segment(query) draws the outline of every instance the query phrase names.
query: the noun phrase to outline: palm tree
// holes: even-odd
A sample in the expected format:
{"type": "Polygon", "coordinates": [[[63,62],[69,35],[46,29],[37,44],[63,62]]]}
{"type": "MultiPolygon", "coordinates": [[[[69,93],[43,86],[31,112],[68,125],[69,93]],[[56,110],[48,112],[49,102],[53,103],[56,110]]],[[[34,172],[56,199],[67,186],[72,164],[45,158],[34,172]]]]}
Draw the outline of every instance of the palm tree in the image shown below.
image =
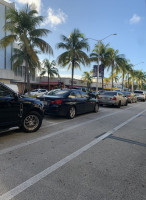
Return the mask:
{"type": "Polygon", "coordinates": [[[144,73],[140,70],[135,70],[135,78],[137,83],[138,89],[142,89],[143,82],[144,84],[146,81],[146,74],[144,73]]]}
{"type": "Polygon", "coordinates": [[[110,76],[109,78],[105,77],[104,76],[104,80],[103,80],[105,84],[105,89],[106,87],[109,83],[110,81],[110,76]]]}
{"type": "Polygon", "coordinates": [[[54,60],[51,62],[47,59],[44,59],[43,62],[44,68],[43,68],[41,73],[41,77],[45,75],[47,72],[48,80],[48,90],[50,90],[50,86],[49,82],[51,77],[54,77],[54,75],[58,75],[59,77],[58,69],[54,66],[56,66],[56,64],[54,60]]]}
{"type": "MultiPolygon", "coordinates": [[[[22,68],[24,71],[24,86],[25,84],[24,91],[26,88],[26,68],[24,64],[25,62],[25,58],[24,53],[21,49],[15,48],[13,48],[13,54],[11,58],[11,60],[13,64],[13,70],[16,71],[18,67],[19,68],[22,68]]],[[[29,74],[35,75],[33,74],[35,74],[35,70],[36,68],[40,70],[40,63],[38,62],[35,63],[34,60],[33,61],[31,57],[28,53],[27,56],[29,67],[29,74]]],[[[36,53],[38,53],[37,50],[36,53]]]]}
{"type": "Polygon", "coordinates": [[[50,45],[41,38],[51,32],[47,29],[41,29],[37,27],[42,23],[44,19],[42,16],[38,16],[38,12],[35,10],[31,10],[29,6],[27,4],[26,7],[18,12],[15,8],[11,8],[7,10],[6,19],[6,23],[4,27],[4,30],[9,32],[10,34],[6,36],[0,40],[0,46],[4,48],[14,42],[16,42],[19,46],[19,48],[23,51],[25,59],[25,64],[27,80],[27,87],[28,93],[30,90],[30,83],[29,74],[30,68],[29,64],[28,55],[30,56],[34,63],[38,63],[39,65],[39,59],[37,54],[33,47],[35,47],[42,52],[45,53],[53,54],[53,51],[50,45]]]}
{"type": "MultiPolygon", "coordinates": [[[[117,72],[116,72],[114,73],[113,74],[113,80],[117,85],[117,83],[119,79],[118,74],[117,76],[117,72]]],[[[112,75],[109,76],[109,82],[112,78],[112,75]]],[[[116,85],[116,87],[117,87],[117,86],[116,85]]]]}
{"type": "Polygon", "coordinates": [[[114,87],[113,80],[113,75],[115,70],[117,72],[115,73],[119,73],[120,69],[120,66],[123,64],[124,56],[123,54],[117,54],[120,52],[117,50],[112,49],[114,48],[108,48],[107,51],[108,68],[111,67],[111,71],[112,83],[112,87],[114,87]]]}
{"type": "Polygon", "coordinates": [[[85,82],[87,82],[87,87],[89,91],[92,81],[93,75],[93,71],[92,70],[89,72],[84,72],[82,77],[82,81],[85,82]]]}
{"type": "MultiPolygon", "coordinates": [[[[98,45],[99,44],[96,44],[93,50],[93,51],[90,55],[91,61],[97,62],[98,64],[98,57],[101,62],[101,66],[102,65],[104,69],[108,64],[108,59],[107,55],[108,57],[107,51],[109,44],[105,45],[101,42],[100,45],[100,49],[98,45]]],[[[103,76],[102,78],[102,90],[103,88],[103,76]]]]}
{"type": "Polygon", "coordinates": [[[68,65],[68,71],[71,67],[72,79],[71,85],[73,88],[73,80],[75,67],[76,68],[82,69],[81,68],[80,64],[84,65],[84,66],[89,64],[89,58],[87,54],[83,51],[84,49],[88,51],[89,50],[89,46],[87,42],[87,41],[84,36],[78,29],[74,29],[69,36],[70,37],[67,37],[63,35],[61,36],[62,42],[61,42],[57,44],[57,48],[59,49],[61,48],[66,50],[65,52],[60,55],[57,59],[58,60],[58,64],[64,67],[68,65]]]}

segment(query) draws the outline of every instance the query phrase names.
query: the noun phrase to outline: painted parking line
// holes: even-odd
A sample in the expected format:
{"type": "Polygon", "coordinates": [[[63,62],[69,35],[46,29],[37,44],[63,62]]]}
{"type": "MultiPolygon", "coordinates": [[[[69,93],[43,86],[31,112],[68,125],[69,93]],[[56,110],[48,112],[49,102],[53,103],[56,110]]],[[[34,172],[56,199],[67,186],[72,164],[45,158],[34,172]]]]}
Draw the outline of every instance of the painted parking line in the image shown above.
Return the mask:
{"type": "Polygon", "coordinates": [[[47,168],[41,172],[32,177],[19,185],[6,193],[2,195],[1,194],[0,200],[10,200],[22,192],[36,183],[44,178],[64,165],[80,155],[91,148],[92,147],[101,141],[117,131],[118,130],[133,120],[142,114],[146,111],[146,108],[145,110],[141,112],[130,118],[124,122],[114,128],[106,133],[102,135],[88,144],[81,148],[75,152],[69,155],[63,159],[51,166],[47,168]]]}
{"type": "Polygon", "coordinates": [[[13,151],[27,146],[43,140],[50,138],[50,137],[58,135],[71,130],[79,127],[82,126],[86,125],[91,123],[105,118],[110,116],[115,115],[126,110],[132,109],[130,108],[126,108],[128,109],[120,110],[120,111],[108,114],[101,117],[98,117],[94,119],[79,123],[75,125],[71,126],[67,128],[61,129],[63,130],[56,131],[47,135],[36,138],[32,140],[27,141],[23,143],[16,145],[0,150],[0,155],[2,155],[11,151],[13,151]]]}

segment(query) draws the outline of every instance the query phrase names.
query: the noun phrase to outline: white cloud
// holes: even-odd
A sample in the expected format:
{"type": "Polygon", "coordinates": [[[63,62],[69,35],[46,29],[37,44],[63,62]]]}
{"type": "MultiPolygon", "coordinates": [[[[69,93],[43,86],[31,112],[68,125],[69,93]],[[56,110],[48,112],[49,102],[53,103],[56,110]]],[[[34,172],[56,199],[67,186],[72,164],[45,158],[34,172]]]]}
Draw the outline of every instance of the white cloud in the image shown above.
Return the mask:
{"type": "Polygon", "coordinates": [[[141,21],[141,17],[136,14],[133,14],[132,18],[129,20],[130,24],[136,24],[140,22],[141,21]]]}
{"type": "Polygon", "coordinates": [[[67,15],[62,11],[60,10],[62,9],[58,9],[56,12],[51,8],[49,8],[48,11],[48,15],[46,19],[42,25],[45,26],[43,25],[50,24],[51,27],[54,27],[55,26],[66,22],[67,15]]]}
{"type": "Polygon", "coordinates": [[[40,12],[41,6],[41,0],[15,0],[19,3],[24,4],[32,5],[34,9],[35,8],[38,12],[40,12]]]}

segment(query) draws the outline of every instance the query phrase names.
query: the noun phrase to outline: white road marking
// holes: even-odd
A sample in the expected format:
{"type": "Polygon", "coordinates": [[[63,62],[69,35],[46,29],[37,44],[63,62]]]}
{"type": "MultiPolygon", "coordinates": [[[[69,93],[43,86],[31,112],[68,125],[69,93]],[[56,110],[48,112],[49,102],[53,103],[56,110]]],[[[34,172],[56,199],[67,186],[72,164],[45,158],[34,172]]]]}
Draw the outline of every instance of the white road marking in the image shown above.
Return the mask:
{"type": "Polygon", "coordinates": [[[146,111],[146,108],[145,110],[130,118],[121,124],[117,126],[103,135],[98,138],[93,140],[93,141],[81,148],[75,152],[66,157],[53,165],[47,168],[41,172],[32,177],[19,185],[6,193],[2,195],[1,194],[0,200],[10,200],[22,192],[36,183],[50,174],[66,164],[66,163],[70,162],[70,161],[86,151],[104,139],[118,130],[136,118],[142,114],[146,111]]]}
{"type": "Polygon", "coordinates": [[[67,128],[57,131],[54,132],[49,134],[49,135],[42,136],[34,139],[32,140],[27,141],[23,143],[13,146],[0,150],[0,155],[2,155],[11,151],[13,151],[21,148],[32,144],[43,140],[49,138],[53,136],[55,136],[62,133],[66,132],[79,127],[82,126],[86,125],[93,122],[97,121],[110,116],[117,114],[126,110],[128,110],[132,108],[128,108],[126,109],[120,110],[120,111],[108,114],[104,116],[100,117],[94,119],[79,123],[79,124],[71,126],[67,128]]]}
{"type": "MultiPolygon", "coordinates": [[[[69,122],[69,118],[68,120],[65,120],[60,122],[56,122],[56,124],[54,121],[54,124],[45,125],[42,127],[41,128],[41,129],[45,128],[56,125],[67,122],[69,122]]],[[[98,113],[89,113],[87,114],[85,114],[81,116],[79,116],[78,115],[79,119],[85,118],[87,115],[90,116],[91,114],[94,115],[98,113]]],[[[107,111],[105,109],[104,111],[100,111],[100,113],[107,111]]],[[[49,121],[48,121],[49,123],[51,122],[49,121]]],[[[77,119],[76,117],[75,120],[77,119]]],[[[49,120],[49,119],[48,118],[48,120],[49,120]]]]}

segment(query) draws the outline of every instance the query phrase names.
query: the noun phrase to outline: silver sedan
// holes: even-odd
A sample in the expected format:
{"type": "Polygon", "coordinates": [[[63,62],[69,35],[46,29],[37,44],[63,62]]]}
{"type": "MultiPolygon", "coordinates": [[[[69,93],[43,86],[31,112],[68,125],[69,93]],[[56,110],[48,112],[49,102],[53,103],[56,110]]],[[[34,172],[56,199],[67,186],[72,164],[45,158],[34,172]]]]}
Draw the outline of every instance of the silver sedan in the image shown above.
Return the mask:
{"type": "Polygon", "coordinates": [[[104,94],[98,95],[98,98],[100,105],[113,105],[118,107],[119,109],[123,104],[123,106],[127,106],[128,102],[128,99],[125,97],[124,96],[122,93],[114,91],[106,91],[108,92],[104,92],[104,94]]]}

